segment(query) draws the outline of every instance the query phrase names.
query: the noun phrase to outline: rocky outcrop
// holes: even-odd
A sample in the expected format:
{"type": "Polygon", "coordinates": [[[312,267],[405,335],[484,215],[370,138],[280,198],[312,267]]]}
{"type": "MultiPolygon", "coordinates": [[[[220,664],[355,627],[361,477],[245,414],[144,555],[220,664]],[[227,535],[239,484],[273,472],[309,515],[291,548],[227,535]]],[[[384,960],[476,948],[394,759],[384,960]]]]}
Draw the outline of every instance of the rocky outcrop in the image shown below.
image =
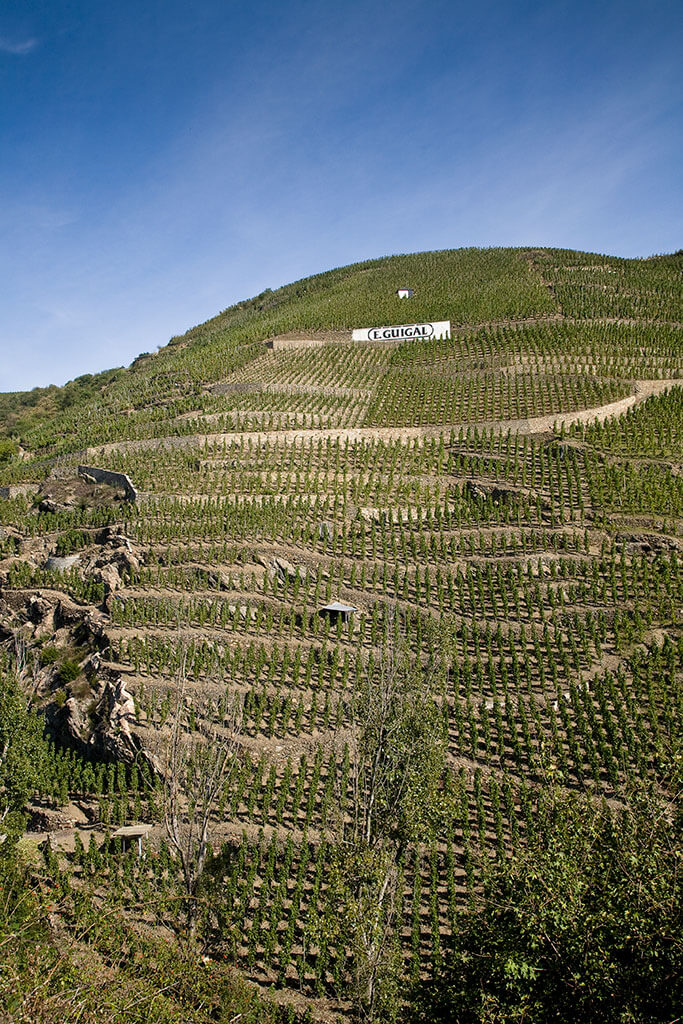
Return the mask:
{"type": "MultiPolygon", "coordinates": [[[[50,476],[43,481],[38,489],[39,504],[38,511],[49,513],[56,513],[76,508],[112,506],[132,499],[131,482],[117,479],[106,487],[92,478],[74,477],[72,468],[64,473],[53,467],[50,476]]],[[[125,475],[114,474],[117,478],[125,475]]]]}
{"type": "Polygon", "coordinates": [[[107,682],[102,697],[95,710],[95,726],[89,740],[89,745],[95,749],[100,757],[115,760],[132,761],[141,751],[142,747],[139,739],[132,731],[131,727],[136,719],[136,711],[133,697],[125,688],[125,682],[120,677],[114,682],[107,682]]]}
{"type": "MultiPolygon", "coordinates": [[[[88,546],[76,554],[58,556],[53,553],[45,558],[44,551],[22,551],[22,559],[33,565],[42,565],[45,569],[58,573],[67,572],[76,568],[83,577],[104,585],[105,608],[111,595],[121,589],[124,584],[123,577],[136,574],[140,570],[141,556],[133,548],[129,539],[122,531],[121,526],[113,526],[92,535],[93,546],[88,546]]],[[[0,584],[2,581],[2,566],[0,566],[0,584]]]]}
{"type": "Polygon", "coordinates": [[[495,504],[512,504],[520,499],[520,493],[513,489],[497,486],[487,486],[469,479],[464,486],[464,492],[467,497],[480,501],[491,500],[495,504]]]}
{"type": "Polygon", "coordinates": [[[302,579],[306,577],[307,571],[305,567],[297,566],[285,559],[280,557],[273,558],[273,567],[274,571],[282,582],[294,579],[298,577],[302,579]]]}
{"type": "MultiPolygon", "coordinates": [[[[480,502],[490,501],[495,505],[502,505],[513,506],[525,499],[536,498],[536,494],[524,489],[519,489],[481,482],[473,480],[466,480],[463,487],[463,497],[480,502]]],[[[549,508],[550,506],[546,498],[541,498],[541,504],[543,508],[549,508]]]]}
{"type": "Polygon", "coordinates": [[[86,698],[71,696],[60,708],[54,701],[45,708],[46,726],[57,744],[78,750],[83,756],[92,757],[109,761],[120,760],[130,763],[143,757],[155,768],[154,757],[144,750],[142,742],[133,729],[138,720],[133,696],[126,690],[124,681],[119,675],[105,681],[99,680],[92,682],[90,695],[86,698]]]}
{"type": "Polygon", "coordinates": [[[26,607],[29,620],[34,626],[42,625],[45,630],[54,630],[54,616],[55,604],[46,597],[39,590],[36,594],[28,599],[26,607]]]}
{"type": "Polygon", "coordinates": [[[260,554],[256,556],[256,561],[265,567],[270,574],[277,577],[283,583],[297,578],[304,579],[307,574],[307,569],[303,566],[297,566],[283,557],[275,556],[268,558],[260,554]]]}
{"type": "Polygon", "coordinates": [[[110,644],[107,632],[110,622],[109,618],[94,606],[79,604],[60,591],[48,589],[33,590],[6,590],[0,598],[0,621],[10,634],[14,635],[18,631],[36,637],[50,636],[58,646],[68,646],[72,641],[92,649],[102,650],[110,644]]]}
{"type": "Polygon", "coordinates": [[[105,597],[119,590],[123,586],[123,582],[117,568],[114,564],[107,564],[95,569],[92,574],[92,578],[96,582],[104,584],[105,590],[105,597]]]}
{"type": "Polygon", "coordinates": [[[683,551],[683,543],[675,537],[650,533],[627,533],[618,535],[614,538],[618,547],[623,547],[628,554],[658,554],[683,551]]]}
{"type": "Polygon", "coordinates": [[[124,586],[124,576],[134,575],[139,571],[141,563],[141,556],[134,551],[130,541],[118,528],[110,528],[110,532],[103,538],[101,550],[94,559],[90,559],[85,569],[85,575],[95,582],[104,584],[105,594],[105,607],[109,609],[112,596],[124,586]]]}

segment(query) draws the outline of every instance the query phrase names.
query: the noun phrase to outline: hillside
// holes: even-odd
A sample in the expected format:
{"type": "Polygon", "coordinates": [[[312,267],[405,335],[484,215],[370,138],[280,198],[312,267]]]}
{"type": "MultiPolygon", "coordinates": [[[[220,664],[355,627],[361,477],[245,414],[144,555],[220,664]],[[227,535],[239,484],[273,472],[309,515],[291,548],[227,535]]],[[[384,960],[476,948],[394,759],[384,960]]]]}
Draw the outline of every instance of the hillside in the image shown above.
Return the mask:
{"type": "MultiPolygon", "coordinates": [[[[51,851],[35,854],[32,871],[64,916],[41,931],[47,964],[65,934],[72,958],[103,957],[144,1019],[160,975],[137,975],[110,951],[119,944],[156,964],[160,938],[177,935],[177,956],[215,966],[221,978],[190,993],[169,984],[168,1020],[191,1004],[196,1020],[231,1019],[250,998],[233,978],[223,1017],[201,1015],[237,965],[241,977],[273,993],[256,1013],[315,1018],[510,1020],[670,1020],[679,994],[670,972],[682,949],[675,936],[681,896],[671,865],[681,819],[671,812],[679,788],[683,668],[681,547],[683,535],[683,253],[637,261],[556,249],[469,249],[391,257],[329,271],[242,302],[124,368],[0,400],[0,635],[5,678],[18,678],[41,718],[22,729],[36,747],[11,810],[29,807],[28,845],[50,833],[51,851]],[[162,769],[168,757],[181,786],[179,818],[197,815],[198,778],[212,765],[222,772],[208,816],[211,849],[193,888],[162,818],[175,793],[162,769]],[[451,339],[391,343],[350,341],[353,328],[451,320],[451,339]],[[115,827],[149,824],[150,857],[111,853],[107,838],[115,827]],[[497,908],[502,894],[519,899],[536,930],[522,949],[522,926],[504,932],[497,908]],[[103,483],[92,467],[128,475],[138,493],[134,502],[116,476],[103,483]],[[87,915],[121,913],[115,934],[87,915]],[[634,864],[660,886],[630,885],[634,864]],[[637,986],[628,964],[637,960],[652,982],[637,986]],[[56,749],[40,738],[45,721],[56,749]]],[[[14,1020],[53,1019],[44,1007],[57,997],[46,981],[45,993],[17,999],[14,1020]]],[[[83,1004],[97,1021],[98,959],[83,1004]]],[[[16,966],[5,991],[29,992],[29,971],[16,966]]]]}

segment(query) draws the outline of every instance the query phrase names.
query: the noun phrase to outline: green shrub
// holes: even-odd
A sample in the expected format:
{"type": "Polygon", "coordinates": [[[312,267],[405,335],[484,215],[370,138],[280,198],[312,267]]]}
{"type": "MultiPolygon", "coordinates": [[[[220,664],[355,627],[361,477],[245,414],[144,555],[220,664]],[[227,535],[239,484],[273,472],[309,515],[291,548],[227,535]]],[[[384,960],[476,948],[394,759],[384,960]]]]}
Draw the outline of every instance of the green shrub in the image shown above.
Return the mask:
{"type": "Polygon", "coordinates": [[[18,452],[18,445],[10,439],[4,439],[0,439],[0,464],[7,463],[11,461],[18,452]]]}
{"type": "Polygon", "coordinates": [[[40,661],[42,666],[47,666],[55,663],[60,658],[60,652],[58,648],[51,644],[44,647],[40,654],[40,661]]]}
{"type": "Polygon", "coordinates": [[[79,663],[74,658],[66,657],[62,662],[59,670],[58,679],[61,685],[65,686],[78,677],[81,671],[79,663]]]}
{"type": "Polygon", "coordinates": [[[680,870],[680,818],[672,820],[672,807],[646,792],[636,795],[630,810],[613,811],[585,798],[551,794],[537,806],[541,828],[523,852],[489,870],[474,908],[460,913],[443,974],[423,986],[414,1021],[458,1021],[464,1024],[514,1020],[540,1024],[553,1020],[569,1022],[656,1022],[676,1019],[683,995],[680,984],[683,950],[680,938],[681,903],[680,870]]]}

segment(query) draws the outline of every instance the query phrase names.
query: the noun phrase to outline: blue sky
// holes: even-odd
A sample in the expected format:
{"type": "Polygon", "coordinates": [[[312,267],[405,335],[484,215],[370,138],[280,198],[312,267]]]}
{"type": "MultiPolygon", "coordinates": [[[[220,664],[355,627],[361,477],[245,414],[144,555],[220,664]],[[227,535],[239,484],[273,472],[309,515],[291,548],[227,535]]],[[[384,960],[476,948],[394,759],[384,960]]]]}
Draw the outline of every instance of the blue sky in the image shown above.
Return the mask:
{"type": "Polygon", "coordinates": [[[325,269],[390,253],[476,245],[552,245],[637,257],[683,247],[683,4],[678,0],[580,0],[539,3],[450,0],[337,0],[335,4],[309,0],[1,0],[0,25],[0,390],[29,389],[128,362],[242,298],[325,269]]]}

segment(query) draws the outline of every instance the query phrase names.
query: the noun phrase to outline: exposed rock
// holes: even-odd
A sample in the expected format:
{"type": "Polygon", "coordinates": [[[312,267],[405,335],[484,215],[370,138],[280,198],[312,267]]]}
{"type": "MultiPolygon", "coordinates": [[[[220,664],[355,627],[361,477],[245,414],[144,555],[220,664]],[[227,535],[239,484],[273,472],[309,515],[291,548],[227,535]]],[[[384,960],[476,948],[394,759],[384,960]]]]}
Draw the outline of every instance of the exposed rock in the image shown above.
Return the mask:
{"type": "Polygon", "coordinates": [[[111,554],[112,563],[116,566],[119,572],[125,572],[129,574],[134,574],[140,571],[140,562],[136,555],[132,553],[129,547],[124,545],[113,550],[111,554]]]}
{"type": "Polygon", "coordinates": [[[473,480],[467,480],[464,486],[464,491],[465,495],[478,501],[491,500],[496,504],[510,504],[519,500],[520,495],[518,491],[497,485],[493,486],[488,486],[473,480]]]}
{"type": "Polygon", "coordinates": [[[139,571],[142,560],[140,554],[135,552],[129,539],[123,532],[122,527],[110,528],[99,538],[103,548],[92,565],[97,569],[112,565],[120,575],[124,573],[133,574],[139,571]]]}
{"type": "Polygon", "coordinates": [[[29,598],[27,604],[27,611],[29,619],[34,625],[41,625],[49,627],[53,627],[54,623],[53,619],[54,605],[39,591],[36,595],[29,598]]]}
{"type": "MultiPolygon", "coordinates": [[[[524,499],[538,500],[538,496],[535,492],[522,488],[505,487],[497,484],[493,485],[473,480],[466,480],[463,487],[463,497],[479,501],[491,501],[496,505],[514,505],[524,499]]],[[[548,509],[550,505],[547,499],[541,497],[541,507],[548,509]]]]}
{"type": "Polygon", "coordinates": [[[5,592],[0,600],[0,618],[9,636],[26,625],[32,627],[31,631],[34,636],[52,634],[58,645],[75,642],[81,645],[102,649],[110,643],[107,633],[110,621],[104,614],[91,606],[77,604],[58,591],[44,590],[32,591],[10,590],[5,592]]]}
{"type": "Polygon", "coordinates": [[[94,756],[108,760],[123,760],[130,763],[143,755],[156,770],[154,757],[143,750],[141,739],[131,730],[137,718],[133,696],[125,688],[125,684],[120,675],[106,681],[98,697],[102,684],[95,682],[95,692],[85,699],[71,696],[61,708],[52,703],[45,709],[46,725],[58,743],[77,749],[85,756],[94,756]]]}
{"type": "Polygon", "coordinates": [[[53,498],[45,498],[38,504],[38,510],[43,513],[50,513],[54,514],[68,509],[68,505],[58,503],[53,498]]]}
{"type": "Polygon", "coordinates": [[[105,596],[118,590],[123,586],[121,577],[115,565],[109,564],[96,568],[93,573],[92,578],[95,582],[103,583],[105,587],[105,596]]]}
{"type": "Polygon", "coordinates": [[[40,511],[49,512],[65,511],[76,507],[113,505],[126,499],[126,490],[124,486],[110,486],[88,481],[80,477],[73,477],[73,470],[67,470],[65,475],[51,473],[50,477],[42,482],[38,492],[42,499],[38,507],[40,511]]]}
{"type": "Polygon", "coordinates": [[[275,575],[283,582],[289,579],[295,579],[297,576],[302,579],[306,578],[307,570],[304,566],[297,566],[290,561],[280,556],[274,556],[270,558],[258,553],[255,556],[255,561],[266,568],[270,574],[275,575]]]}
{"type": "Polygon", "coordinates": [[[100,755],[115,760],[120,759],[131,762],[141,750],[140,739],[131,732],[131,723],[137,718],[133,696],[126,690],[124,680],[120,678],[115,682],[107,682],[102,697],[95,710],[94,716],[97,723],[88,742],[100,755]]]}
{"type": "Polygon", "coordinates": [[[519,492],[514,489],[496,486],[491,489],[491,497],[495,504],[511,504],[518,501],[520,496],[519,492]]]}
{"type": "Polygon", "coordinates": [[[471,480],[469,480],[465,483],[464,490],[466,496],[479,501],[483,501],[487,499],[488,495],[488,491],[482,485],[471,480]]]}
{"type": "Polygon", "coordinates": [[[98,543],[105,544],[110,544],[114,546],[118,545],[125,536],[124,526],[121,524],[112,524],[103,529],[97,538],[98,543]]]}
{"type": "Polygon", "coordinates": [[[81,643],[93,644],[101,650],[109,646],[109,639],[107,631],[110,624],[109,618],[101,612],[93,608],[85,608],[78,630],[78,637],[81,643]]]}
{"type": "Polygon", "coordinates": [[[234,584],[229,575],[219,570],[208,570],[206,573],[206,578],[209,585],[213,588],[221,590],[229,590],[234,589],[234,584]]]}
{"type": "Polygon", "coordinates": [[[57,601],[54,615],[56,628],[70,627],[79,624],[83,621],[85,612],[84,606],[77,604],[64,595],[60,595],[57,601]]]}
{"type": "Polygon", "coordinates": [[[617,545],[625,548],[626,552],[630,554],[671,552],[683,550],[683,542],[674,537],[647,533],[633,533],[629,534],[618,534],[615,538],[617,545]]]}
{"type": "Polygon", "coordinates": [[[102,664],[102,655],[98,652],[93,652],[86,660],[82,666],[83,670],[88,677],[98,673],[102,664]]]}
{"type": "Polygon", "coordinates": [[[44,709],[46,728],[56,742],[60,745],[76,748],[82,755],[86,753],[90,736],[91,726],[82,701],[74,697],[70,697],[61,708],[54,703],[50,704],[44,709]]]}
{"type": "Polygon", "coordinates": [[[21,559],[31,565],[36,567],[44,565],[46,560],[51,554],[53,543],[52,539],[48,537],[28,537],[22,538],[19,544],[19,550],[21,555],[21,559]]]}
{"type": "Polygon", "coordinates": [[[303,579],[307,576],[307,571],[305,567],[298,567],[291,562],[281,557],[275,557],[273,561],[273,566],[274,570],[283,582],[289,579],[294,579],[298,577],[303,579]]]}
{"type": "Polygon", "coordinates": [[[0,642],[11,639],[14,634],[12,627],[18,625],[16,610],[4,597],[0,597],[0,642]]]}

